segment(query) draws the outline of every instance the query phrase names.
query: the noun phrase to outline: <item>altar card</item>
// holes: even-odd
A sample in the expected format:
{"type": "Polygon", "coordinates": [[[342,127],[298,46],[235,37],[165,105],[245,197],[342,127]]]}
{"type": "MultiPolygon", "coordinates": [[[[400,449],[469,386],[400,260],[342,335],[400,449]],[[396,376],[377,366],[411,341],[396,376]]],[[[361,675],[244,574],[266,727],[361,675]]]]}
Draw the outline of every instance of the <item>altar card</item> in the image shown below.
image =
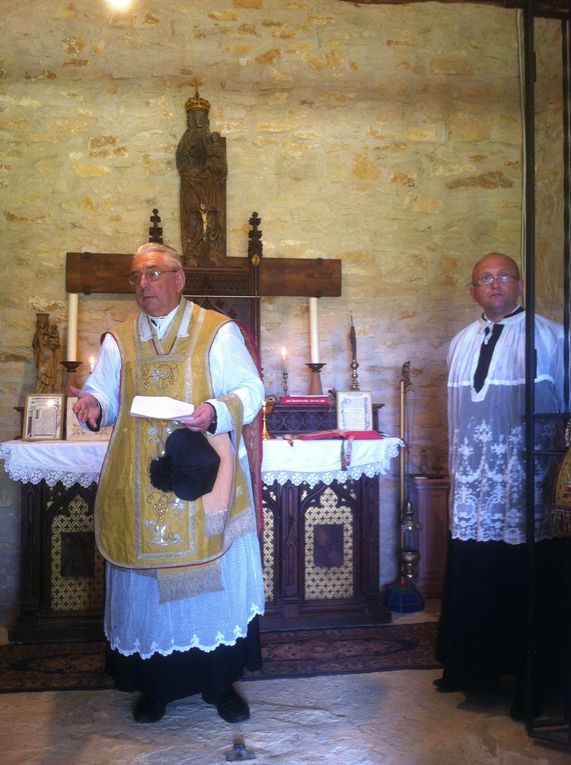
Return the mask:
{"type": "Polygon", "coordinates": [[[64,405],[65,398],[63,394],[51,394],[26,394],[24,413],[22,439],[27,440],[59,440],[63,437],[64,405]]]}
{"type": "Polygon", "coordinates": [[[352,391],[346,392],[338,392],[336,397],[337,403],[337,426],[340,431],[368,431],[373,429],[372,392],[352,391]]]}

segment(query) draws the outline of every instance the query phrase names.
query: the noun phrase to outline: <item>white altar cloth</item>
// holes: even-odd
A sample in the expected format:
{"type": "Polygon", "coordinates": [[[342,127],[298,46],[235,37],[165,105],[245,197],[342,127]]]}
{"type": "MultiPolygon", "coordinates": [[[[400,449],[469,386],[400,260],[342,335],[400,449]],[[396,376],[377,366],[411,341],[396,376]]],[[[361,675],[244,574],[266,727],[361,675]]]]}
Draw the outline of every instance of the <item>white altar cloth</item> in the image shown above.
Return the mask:
{"type": "Polygon", "coordinates": [[[282,485],[289,481],[295,485],[307,482],[311,487],[321,482],[329,486],[334,480],[343,483],[349,478],[357,479],[363,475],[371,477],[387,473],[392,459],[397,456],[401,440],[397,438],[385,438],[380,439],[343,441],[337,439],[309,440],[274,440],[264,441],[263,452],[262,477],[267,486],[277,480],[282,485]],[[349,463],[346,469],[342,468],[343,453],[349,463]]]}
{"type": "MultiPolygon", "coordinates": [[[[362,475],[372,476],[386,473],[402,442],[397,438],[384,438],[376,440],[355,440],[351,442],[350,451],[348,442],[335,439],[307,441],[297,440],[290,442],[278,439],[264,441],[263,448],[262,478],[266,484],[291,482],[296,485],[306,482],[312,487],[321,481],[327,485],[335,481],[343,483],[349,478],[357,479],[362,475]],[[346,469],[342,468],[343,452],[350,462],[346,469]]],[[[85,488],[97,481],[109,442],[96,440],[90,441],[32,441],[14,440],[0,444],[0,459],[4,460],[6,472],[11,479],[27,483],[36,484],[43,480],[52,487],[59,480],[68,488],[77,483],[85,488]]]]}
{"type": "Polygon", "coordinates": [[[37,484],[43,479],[50,487],[60,481],[68,488],[77,483],[84,487],[98,481],[103,460],[108,447],[108,441],[96,440],[87,442],[58,440],[38,441],[13,440],[0,444],[0,459],[4,459],[5,471],[11,479],[25,483],[37,484]]]}

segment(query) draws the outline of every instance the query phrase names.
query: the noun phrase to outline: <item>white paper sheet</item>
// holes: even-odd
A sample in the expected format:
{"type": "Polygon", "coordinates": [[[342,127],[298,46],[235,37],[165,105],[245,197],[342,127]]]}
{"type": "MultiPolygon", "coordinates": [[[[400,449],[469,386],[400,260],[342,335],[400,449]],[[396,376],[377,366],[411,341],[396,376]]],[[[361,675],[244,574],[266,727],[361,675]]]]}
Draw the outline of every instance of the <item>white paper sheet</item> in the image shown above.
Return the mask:
{"type": "Polygon", "coordinates": [[[133,416],[161,419],[164,420],[174,420],[191,415],[195,408],[193,404],[169,397],[151,396],[135,396],[132,403],[130,413],[133,416]]]}

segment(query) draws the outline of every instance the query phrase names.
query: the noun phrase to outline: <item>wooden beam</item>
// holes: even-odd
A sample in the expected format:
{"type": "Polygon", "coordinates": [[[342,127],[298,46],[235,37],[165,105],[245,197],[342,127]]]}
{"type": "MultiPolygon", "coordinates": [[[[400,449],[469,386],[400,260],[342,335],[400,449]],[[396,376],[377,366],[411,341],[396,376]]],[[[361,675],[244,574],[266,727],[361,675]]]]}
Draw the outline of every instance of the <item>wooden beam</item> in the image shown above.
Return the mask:
{"type": "MultiPolygon", "coordinates": [[[[337,297],[341,295],[341,261],[332,259],[262,259],[259,266],[259,296],[294,296],[337,297]]],[[[90,293],[128,294],[134,290],[127,281],[131,266],[132,254],[103,253],[70,253],[66,257],[66,292],[92,294],[90,293]]],[[[229,296],[246,295],[250,292],[248,276],[252,267],[248,258],[233,258],[228,258],[228,265],[223,267],[184,269],[187,276],[187,286],[185,293],[191,295],[224,295],[229,296]]]]}
{"type": "Polygon", "coordinates": [[[127,294],[133,291],[128,279],[133,254],[99,253],[84,252],[80,253],[68,252],[66,256],[66,291],[73,293],[108,293],[127,294]]]}
{"type": "MultiPolygon", "coordinates": [[[[569,0],[535,0],[533,4],[533,16],[546,17],[565,19],[569,19],[571,15],[569,0]]],[[[446,3],[473,5],[484,5],[500,7],[508,9],[522,9],[526,8],[528,4],[528,0],[439,0],[439,2],[446,3]]],[[[344,2],[350,2],[353,6],[378,4],[400,5],[419,4],[433,0],[357,0],[341,0],[344,2]]]]}
{"type": "Polygon", "coordinates": [[[311,260],[286,258],[280,259],[272,259],[264,258],[260,265],[260,295],[265,296],[295,296],[318,297],[339,297],[341,293],[341,260],[319,258],[311,260]]]}

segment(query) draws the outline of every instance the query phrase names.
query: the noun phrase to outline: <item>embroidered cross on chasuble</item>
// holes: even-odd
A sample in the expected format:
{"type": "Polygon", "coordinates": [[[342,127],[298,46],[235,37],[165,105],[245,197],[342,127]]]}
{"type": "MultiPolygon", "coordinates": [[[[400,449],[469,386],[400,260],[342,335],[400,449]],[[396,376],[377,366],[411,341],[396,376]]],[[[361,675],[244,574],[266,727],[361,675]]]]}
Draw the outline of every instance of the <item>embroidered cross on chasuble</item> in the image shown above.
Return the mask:
{"type": "MultiPolygon", "coordinates": [[[[228,319],[218,313],[204,309],[183,299],[162,341],[149,328],[146,315],[132,317],[111,331],[121,352],[122,366],[120,399],[121,406],[102,471],[96,501],[96,535],[99,548],[106,559],[119,566],[136,569],[158,577],[162,601],[221,588],[218,560],[236,538],[257,528],[247,484],[238,456],[239,444],[232,444],[227,433],[207,438],[220,456],[221,463],[212,492],[193,501],[182,500],[173,493],[161,491],[151,485],[149,469],[151,461],[163,453],[166,439],[179,426],[171,421],[134,417],[129,414],[132,399],[137,394],[164,396],[199,402],[213,397],[208,369],[208,353],[215,334],[228,319]]],[[[236,395],[222,397],[231,412],[237,440],[242,430],[242,403],[236,395]]]]}

